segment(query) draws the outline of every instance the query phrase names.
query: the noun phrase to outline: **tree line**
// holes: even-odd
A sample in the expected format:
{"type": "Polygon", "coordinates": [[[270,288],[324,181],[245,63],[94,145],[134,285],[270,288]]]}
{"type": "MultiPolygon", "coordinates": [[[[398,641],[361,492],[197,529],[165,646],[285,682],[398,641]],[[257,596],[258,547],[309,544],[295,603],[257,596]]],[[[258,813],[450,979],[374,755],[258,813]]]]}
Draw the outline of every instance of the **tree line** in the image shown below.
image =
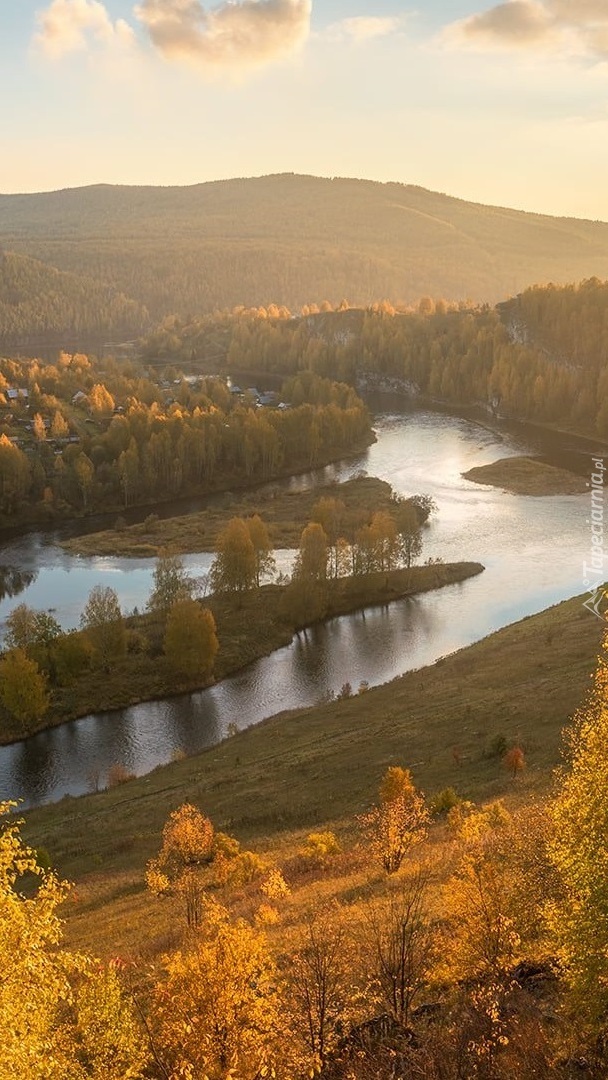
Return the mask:
{"type": "Polygon", "coordinates": [[[495,308],[423,298],[417,305],[400,309],[386,301],[353,311],[346,302],[340,311],[307,310],[297,319],[282,318],[280,313],[256,309],[198,319],[167,319],[146,341],[143,351],[168,356],[202,358],[219,349],[229,368],[278,372],[308,370],[355,384],[395,380],[411,392],[456,405],[478,404],[511,417],[556,424],[601,436],[608,435],[608,283],[593,278],[573,286],[536,286],[495,308]]]}
{"type": "Polygon", "coordinates": [[[29,508],[39,515],[63,516],[95,509],[128,507],[191,493],[203,493],[237,484],[252,484],[303,468],[313,468],[372,440],[367,409],[352,388],[310,373],[295,384],[288,380],[283,389],[286,408],[261,408],[252,395],[232,393],[222,378],[185,379],[179,371],[168,370],[155,379],[137,364],[95,361],[80,354],[61,354],[55,366],[33,361],[0,361],[0,510],[9,522],[29,508]],[[24,388],[29,398],[9,399],[10,387],[24,388]]]}

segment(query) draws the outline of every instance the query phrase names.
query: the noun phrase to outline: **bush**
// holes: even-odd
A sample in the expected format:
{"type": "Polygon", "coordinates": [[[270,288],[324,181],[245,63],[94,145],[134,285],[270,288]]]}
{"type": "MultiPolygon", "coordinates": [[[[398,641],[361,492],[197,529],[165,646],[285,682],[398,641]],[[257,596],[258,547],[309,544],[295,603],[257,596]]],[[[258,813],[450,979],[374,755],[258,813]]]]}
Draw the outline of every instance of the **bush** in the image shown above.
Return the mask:
{"type": "Polygon", "coordinates": [[[122,764],[114,764],[109,768],[108,775],[107,786],[111,788],[112,787],[118,786],[136,778],[135,773],[129,772],[122,764]]]}
{"type": "Polygon", "coordinates": [[[148,648],[148,640],[146,636],[139,631],[131,629],[127,629],[126,634],[126,646],[128,654],[145,654],[148,648]]]}
{"type": "Polygon", "coordinates": [[[447,816],[454,807],[458,806],[461,801],[454,788],[448,787],[439,792],[431,799],[429,807],[430,811],[433,816],[447,816]]]}
{"type": "Polygon", "coordinates": [[[341,853],[341,847],[334,833],[328,831],[319,833],[312,833],[307,836],[305,845],[300,852],[301,857],[312,863],[319,865],[323,865],[332,857],[341,853]]]}
{"type": "Polygon", "coordinates": [[[228,884],[236,888],[242,887],[251,883],[269,871],[265,860],[253,852],[247,850],[240,852],[234,859],[219,858],[213,863],[216,870],[218,883],[228,884]]]}
{"type": "Polygon", "coordinates": [[[486,752],[486,756],[490,758],[498,758],[503,759],[508,749],[508,745],[506,737],[502,734],[497,734],[491,739],[486,752]]]}

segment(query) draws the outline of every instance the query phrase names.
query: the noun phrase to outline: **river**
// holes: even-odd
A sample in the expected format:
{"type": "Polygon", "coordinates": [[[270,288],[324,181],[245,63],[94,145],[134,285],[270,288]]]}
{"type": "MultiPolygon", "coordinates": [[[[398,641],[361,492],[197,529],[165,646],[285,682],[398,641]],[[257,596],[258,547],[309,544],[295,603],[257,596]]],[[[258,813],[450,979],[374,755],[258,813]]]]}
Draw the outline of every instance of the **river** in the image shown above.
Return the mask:
{"type": "MultiPolygon", "coordinates": [[[[462,479],[463,471],[510,455],[547,450],[541,435],[498,433],[467,419],[424,410],[399,413],[385,412],[376,417],[377,443],[357,458],[284,482],[295,490],[335,479],[345,480],[362,470],[389,481],[399,494],[432,494],[439,508],[424,531],[424,558],[438,557],[446,561],[475,560],[487,567],[481,576],[429,594],[333,620],[295,638],[291,644],[214,687],[198,693],[85,718],[0,749],[0,795],[31,806],[82,793],[106,782],[109,769],[117,764],[140,776],[180,753],[193,754],[223,738],[232,722],[242,729],[282,710],[315,703],[329,692],[337,692],[347,680],[355,689],[362,680],[375,686],[469,644],[506,625],[583,591],[583,563],[590,545],[588,495],[538,498],[512,496],[462,479]]],[[[36,574],[17,599],[6,597],[0,604],[0,624],[17,601],[52,611],[64,627],[76,626],[90,588],[100,582],[114,586],[125,611],[144,606],[150,591],[153,560],[70,557],[57,546],[57,536],[34,534],[3,546],[0,563],[36,574]]],[[[551,452],[583,469],[581,451],[553,437],[551,452]]],[[[192,573],[204,579],[211,556],[195,555],[184,560],[192,573]]],[[[288,565],[290,553],[282,553],[281,564],[288,565]]]]}

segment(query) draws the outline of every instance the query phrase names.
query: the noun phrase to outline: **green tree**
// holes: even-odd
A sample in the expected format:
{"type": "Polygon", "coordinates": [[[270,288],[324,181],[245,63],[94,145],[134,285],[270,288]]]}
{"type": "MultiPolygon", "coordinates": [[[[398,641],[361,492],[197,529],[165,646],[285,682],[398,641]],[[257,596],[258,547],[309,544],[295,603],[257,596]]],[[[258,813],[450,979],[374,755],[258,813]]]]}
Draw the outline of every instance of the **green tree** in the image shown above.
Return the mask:
{"type": "Polygon", "coordinates": [[[192,600],[195,583],[185,569],[183,561],[179,556],[173,555],[168,551],[164,550],[159,554],[153,574],[153,580],[154,586],[148,602],[148,610],[166,613],[177,601],[192,600]]]}
{"type": "Polygon", "coordinates": [[[210,571],[210,580],[213,592],[240,592],[254,588],[257,580],[258,566],[255,548],[246,523],[243,519],[235,517],[231,519],[226,527],[218,536],[216,548],[216,557],[210,571]]]}
{"type": "Polygon", "coordinates": [[[42,717],[48,709],[49,703],[46,687],[46,679],[40,671],[36,662],[28,658],[23,649],[11,649],[0,661],[0,699],[7,710],[14,718],[23,723],[27,723],[42,717]]]}
{"type": "Polygon", "coordinates": [[[111,662],[124,655],[126,651],[126,631],[117,594],[113,589],[107,586],[97,585],[92,589],[81,617],[80,624],[90,640],[103,666],[109,671],[111,662]]]}
{"type": "Polygon", "coordinates": [[[172,668],[181,675],[193,677],[211,674],[219,647],[213,614],[208,609],[204,609],[197,601],[190,599],[176,601],[170,609],[167,621],[164,643],[164,652],[172,668]]]}

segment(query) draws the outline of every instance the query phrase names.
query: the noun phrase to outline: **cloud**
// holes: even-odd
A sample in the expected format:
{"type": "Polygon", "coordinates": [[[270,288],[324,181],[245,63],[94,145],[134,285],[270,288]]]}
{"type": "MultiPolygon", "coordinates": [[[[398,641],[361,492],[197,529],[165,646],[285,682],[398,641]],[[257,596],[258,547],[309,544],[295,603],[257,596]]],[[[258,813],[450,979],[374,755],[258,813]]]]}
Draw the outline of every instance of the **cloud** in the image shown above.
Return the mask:
{"type": "Polygon", "coordinates": [[[34,38],[34,44],[51,58],[58,59],[72,52],[86,50],[92,42],[107,47],[131,48],[135,41],[135,36],[131,27],[122,19],[112,21],[103,3],[98,0],[53,0],[49,7],[37,15],[38,28],[34,38]]]}
{"type": "Polygon", "coordinates": [[[358,43],[372,39],[388,36],[396,32],[402,27],[405,20],[403,16],[364,16],[348,18],[330,26],[326,34],[335,40],[346,40],[358,43]]]}
{"type": "Polygon", "coordinates": [[[449,43],[479,48],[521,49],[533,47],[601,60],[608,59],[608,0],[507,0],[447,27],[442,37],[449,43]]]}
{"type": "Polygon", "coordinates": [[[288,55],[304,43],[310,34],[312,0],[228,0],[208,10],[197,0],[143,0],[134,11],[146,28],[153,44],[166,59],[190,63],[204,70],[223,68],[241,71],[263,66],[288,55]]]}

